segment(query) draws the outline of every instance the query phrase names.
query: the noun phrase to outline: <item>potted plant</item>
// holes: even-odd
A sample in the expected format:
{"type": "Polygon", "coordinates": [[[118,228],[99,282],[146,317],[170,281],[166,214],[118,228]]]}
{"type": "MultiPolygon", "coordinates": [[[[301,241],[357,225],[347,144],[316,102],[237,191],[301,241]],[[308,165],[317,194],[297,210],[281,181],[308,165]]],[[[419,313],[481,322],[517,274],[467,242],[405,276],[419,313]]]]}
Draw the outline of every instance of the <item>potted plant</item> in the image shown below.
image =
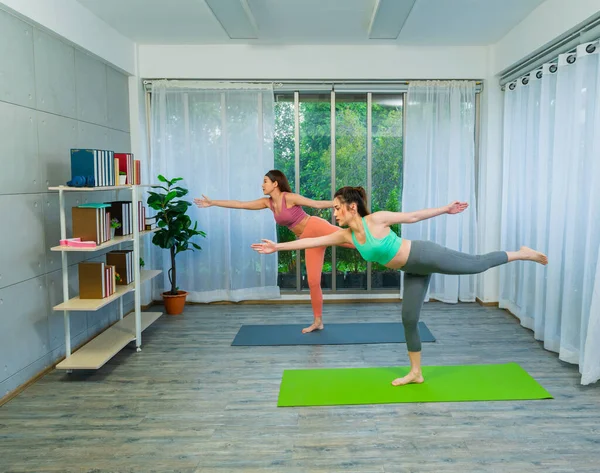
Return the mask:
{"type": "Polygon", "coordinates": [[[126,172],[122,171],[120,171],[119,174],[119,181],[118,185],[122,185],[120,186],[126,185],[126,172]]]}
{"type": "Polygon", "coordinates": [[[176,178],[169,180],[160,174],[157,179],[166,185],[151,186],[156,192],[150,191],[147,201],[148,206],[157,211],[156,217],[158,229],[153,236],[152,242],[159,247],[170,251],[171,267],[168,271],[168,277],[171,286],[170,290],[162,293],[166,311],[170,315],[182,314],[188,292],[180,290],[177,285],[177,277],[176,256],[182,252],[196,249],[201,250],[200,246],[190,240],[196,236],[206,237],[206,233],[197,229],[197,221],[193,226],[190,218],[186,213],[191,203],[181,199],[188,193],[187,189],[174,185],[184,178],[176,178]]]}
{"type": "Polygon", "coordinates": [[[117,218],[112,218],[111,221],[110,226],[111,224],[111,239],[115,238],[116,229],[120,228],[121,226],[121,224],[117,218]]]}

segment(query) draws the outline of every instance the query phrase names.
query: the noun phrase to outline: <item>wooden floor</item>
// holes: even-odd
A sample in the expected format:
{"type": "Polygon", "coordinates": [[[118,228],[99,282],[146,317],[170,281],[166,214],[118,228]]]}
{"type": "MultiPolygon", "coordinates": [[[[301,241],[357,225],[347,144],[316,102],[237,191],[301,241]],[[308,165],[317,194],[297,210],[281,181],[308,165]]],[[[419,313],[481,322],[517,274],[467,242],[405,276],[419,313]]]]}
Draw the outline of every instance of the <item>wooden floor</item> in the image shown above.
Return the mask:
{"type": "MultiPolygon", "coordinates": [[[[231,342],[241,324],[310,322],[309,305],[229,305],[191,306],[182,317],[163,316],[144,333],[143,353],[126,348],[98,372],[67,374],[59,370],[50,373],[0,409],[0,472],[241,472],[360,472],[364,473],[453,472],[600,472],[600,386],[581,387],[577,368],[560,362],[555,354],[546,351],[506,312],[473,304],[426,303],[422,317],[439,341],[423,345],[425,364],[457,364],[518,362],[556,398],[544,401],[437,403],[295,408],[276,408],[280,379],[285,368],[403,366],[407,362],[404,344],[372,345],[271,347],[230,347],[231,342]]],[[[399,321],[399,304],[326,304],[326,322],[399,321]]]]}

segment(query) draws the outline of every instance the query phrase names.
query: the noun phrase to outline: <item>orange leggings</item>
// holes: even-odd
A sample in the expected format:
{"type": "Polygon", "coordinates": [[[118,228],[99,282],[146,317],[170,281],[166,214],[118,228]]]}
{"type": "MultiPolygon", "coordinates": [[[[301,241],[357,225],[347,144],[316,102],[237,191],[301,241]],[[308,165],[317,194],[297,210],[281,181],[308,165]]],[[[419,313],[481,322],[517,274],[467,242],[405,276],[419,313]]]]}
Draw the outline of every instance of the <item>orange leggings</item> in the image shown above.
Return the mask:
{"type": "MultiPolygon", "coordinates": [[[[315,318],[322,318],[323,298],[321,286],[321,277],[326,247],[305,249],[305,259],[312,309],[315,318]]],[[[309,219],[303,232],[299,238],[310,238],[324,236],[335,232],[342,229],[317,216],[311,216],[309,219]]],[[[352,248],[356,247],[351,244],[344,244],[343,247],[352,248]]],[[[335,270],[331,272],[335,274],[335,270]]]]}

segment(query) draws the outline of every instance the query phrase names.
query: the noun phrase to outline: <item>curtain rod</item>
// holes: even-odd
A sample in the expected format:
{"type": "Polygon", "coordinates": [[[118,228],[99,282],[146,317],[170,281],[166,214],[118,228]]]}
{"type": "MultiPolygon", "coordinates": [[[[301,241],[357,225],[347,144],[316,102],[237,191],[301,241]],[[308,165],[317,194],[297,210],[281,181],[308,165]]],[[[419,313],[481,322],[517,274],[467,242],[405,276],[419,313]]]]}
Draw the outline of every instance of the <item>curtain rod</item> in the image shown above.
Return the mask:
{"type": "MultiPolygon", "coordinates": [[[[235,80],[225,79],[211,79],[204,82],[214,84],[220,82],[231,83],[264,85],[272,86],[275,92],[291,91],[294,86],[313,86],[309,89],[321,88],[334,90],[336,86],[349,86],[356,85],[369,86],[374,87],[373,92],[382,91],[377,89],[378,86],[395,86],[405,90],[411,82],[432,81],[468,81],[475,82],[479,93],[483,87],[483,81],[480,79],[429,79],[395,80],[380,79],[370,80],[357,80],[313,79],[284,80],[276,79],[272,80],[262,79],[247,79],[243,80],[239,79],[235,80]]],[[[144,79],[143,83],[146,90],[149,90],[155,81],[203,82],[202,80],[194,79],[163,79],[156,78],[152,79],[144,79]]]]}
{"type": "Polygon", "coordinates": [[[555,62],[559,55],[572,52],[576,49],[578,45],[596,41],[600,34],[600,11],[589,19],[573,28],[557,38],[554,41],[543,46],[529,55],[519,62],[507,68],[500,73],[500,85],[501,87],[537,69],[546,63],[555,62]]]}
{"type": "MultiPolygon", "coordinates": [[[[556,65],[559,59],[559,55],[555,56],[557,57],[552,57],[551,59],[521,75],[516,76],[509,81],[501,84],[501,90],[504,91],[506,87],[510,86],[520,80],[524,80],[532,75],[530,74],[537,73],[542,70],[544,64],[551,64],[556,65]]],[[[592,45],[596,48],[600,48],[600,38],[595,40],[582,43],[580,44],[587,44],[592,45]]],[[[565,54],[569,56],[577,53],[577,46],[567,51],[562,52],[560,55],[565,54]]],[[[554,72],[553,70],[550,72],[554,72]]]]}

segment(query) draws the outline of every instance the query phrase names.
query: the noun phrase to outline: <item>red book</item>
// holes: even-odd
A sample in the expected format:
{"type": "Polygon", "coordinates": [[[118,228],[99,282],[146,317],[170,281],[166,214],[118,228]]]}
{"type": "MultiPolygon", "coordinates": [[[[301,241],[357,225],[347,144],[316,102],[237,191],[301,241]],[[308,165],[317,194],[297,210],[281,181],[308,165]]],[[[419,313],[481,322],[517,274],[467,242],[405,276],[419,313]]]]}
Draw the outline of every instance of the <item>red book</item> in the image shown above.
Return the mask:
{"type": "Polygon", "coordinates": [[[134,165],[133,154],[129,153],[114,153],[114,157],[119,160],[119,172],[126,172],[126,184],[131,186],[134,182],[133,176],[134,172],[134,165]]]}

